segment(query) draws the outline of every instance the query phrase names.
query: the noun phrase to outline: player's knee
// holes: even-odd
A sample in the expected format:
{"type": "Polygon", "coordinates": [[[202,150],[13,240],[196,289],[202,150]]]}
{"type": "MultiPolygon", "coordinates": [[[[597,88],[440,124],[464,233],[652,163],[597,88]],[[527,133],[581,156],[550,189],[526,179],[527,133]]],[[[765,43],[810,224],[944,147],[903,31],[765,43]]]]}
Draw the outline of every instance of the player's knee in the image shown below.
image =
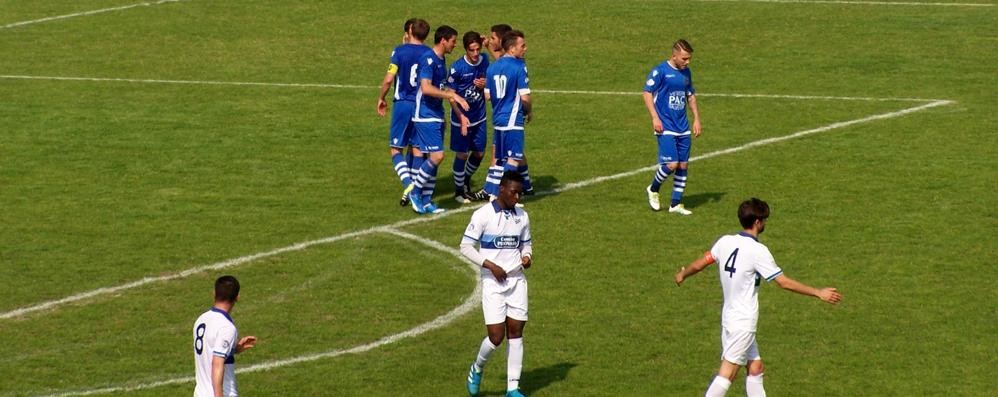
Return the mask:
{"type": "Polygon", "coordinates": [[[676,170],[679,166],[679,164],[677,163],[666,163],[665,166],[671,171],[672,171],[676,170]]]}
{"type": "Polygon", "coordinates": [[[502,333],[489,333],[488,337],[493,346],[498,346],[503,342],[504,336],[502,333]]]}
{"type": "Polygon", "coordinates": [[[688,163],[678,163],[677,165],[678,169],[680,169],[684,170],[688,169],[688,163]]]}
{"type": "Polygon", "coordinates": [[[429,159],[435,164],[439,164],[443,162],[444,157],[444,153],[441,151],[437,151],[439,152],[434,152],[430,153],[429,159]]]}
{"type": "Polygon", "coordinates": [[[758,376],[764,373],[764,366],[762,360],[755,360],[749,362],[747,370],[749,375],[754,376],[758,376]]]}

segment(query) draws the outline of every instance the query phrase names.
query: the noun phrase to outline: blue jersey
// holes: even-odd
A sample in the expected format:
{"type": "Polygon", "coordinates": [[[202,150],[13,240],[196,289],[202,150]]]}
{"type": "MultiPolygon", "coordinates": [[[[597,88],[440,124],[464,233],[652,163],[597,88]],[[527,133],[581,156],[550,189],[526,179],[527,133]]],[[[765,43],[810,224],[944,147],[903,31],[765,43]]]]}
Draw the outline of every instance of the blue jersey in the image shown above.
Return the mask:
{"type": "MultiPolygon", "coordinates": [[[[427,49],[420,58],[417,68],[417,82],[421,85],[423,80],[430,80],[432,86],[443,89],[446,77],[446,72],[445,59],[439,56],[431,49],[427,49]]],[[[443,122],[444,118],[443,99],[425,95],[421,89],[417,92],[416,99],[416,110],[413,119],[414,122],[443,122]]]]}
{"type": "MultiPolygon", "coordinates": [[[[486,117],[486,112],[484,96],[484,90],[475,87],[474,80],[478,78],[484,78],[490,63],[485,55],[481,55],[477,64],[471,65],[465,56],[452,63],[447,82],[447,86],[451,88],[466,100],[470,109],[464,112],[465,116],[469,119],[471,125],[476,125],[484,121],[486,117]]],[[[456,113],[452,111],[451,117],[452,123],[460,124],[460,121],[456,113]]]]}
{"type": "Polygon", "coordinates": [[[690,129],[686,111],[687,97],[696,93],[693,86],[689,67],[679,71],[666,61],[652,69],[648,76],[643,90],[653,94],[656,112],[663,126],[664,133],[671,135],[688,135],[690,129]]]}
{"type": "Polygon", "coordinates": [[[521,107],[521,96],[530,94],[528,75],[524,60],[511,56],[504,56],[488,67],[487,72],[486,91],[490,97],[493,113],[493,128],[498,131],[517,130],[523,131],[524,119],[524,113],[521,107]]]}
{"type": "Polygon", "coordinates": [[[388,72],[395,74],[394,95],[394,101],[404,100],[409,101],[415,101],[416,96],[418,89],[418,82],[416,79],[416,66],[421,55],[427,50],[426,46],[419,44],[403,44],[396,47],[392,53],[388,72]]]}

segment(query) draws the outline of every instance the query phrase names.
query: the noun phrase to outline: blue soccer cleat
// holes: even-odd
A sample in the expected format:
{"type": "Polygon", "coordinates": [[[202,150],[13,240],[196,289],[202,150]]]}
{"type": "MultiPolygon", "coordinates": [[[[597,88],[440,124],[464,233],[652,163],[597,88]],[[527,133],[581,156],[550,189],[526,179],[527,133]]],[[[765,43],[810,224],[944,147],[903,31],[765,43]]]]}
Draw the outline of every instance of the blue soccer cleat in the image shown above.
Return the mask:
{"type": "Polygon", "coordinates": [[[420,195],[414,192],[409,192],[408,196],[410,204],[414,212],[418,214],[423,214],[423,204],[420,195]]]}
{"type": "Polygon", "coordinates": [[[469,395],[473,397],[478,394],[482,377],[482,372],[476,372],[473,364],[469,371],[467,379],[467,388],[469,395]]]}
{"type": "Polygon", "coordinates": [[[426,200],[423,205],[423,209],[422,214],[436,214],[440,213],[445,212],[445,209],[439,207],[434,203],[432,201],[426,200]]]}
{"type": "Polygon", "coordinates": [[[516,390],[508,390],[506,394],[506,397],[525,397],[525,395],[518,389],[514,389],[516,390]]]}

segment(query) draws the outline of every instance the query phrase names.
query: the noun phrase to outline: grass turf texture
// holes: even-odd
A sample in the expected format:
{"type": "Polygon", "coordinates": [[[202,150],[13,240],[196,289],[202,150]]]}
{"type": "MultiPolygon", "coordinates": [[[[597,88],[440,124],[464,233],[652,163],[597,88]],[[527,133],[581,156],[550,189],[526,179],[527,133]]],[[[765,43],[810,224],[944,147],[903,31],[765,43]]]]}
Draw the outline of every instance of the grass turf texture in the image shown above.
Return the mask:
{"type": "MultiPolygon", "coordinates": [[[[718,235],[738,229],[733,208],[747,196],[769,200],[775,213],[763,238],[788,274],[811,284],[837,286],[846,298],[838,308],[768,287],[762,289],[759,343],[767,365],[766,387],[772,395],[974,395],[989,388],[988,369],[998,354],[994,254],[996,190],[994,65],[994,8],[658,2],[504,3],[511,12],[498,14],[442,2],[400,6],[381,2],[212,2],[191,0],[0,30],[0,74],[190,80],[376,85],[404,19],[416,15],[466,31],[505,21],[526,32],[533,89],[635,91],[675,37],[687,37],[696,49],[692,67],[698,92],[954,99],[957,103],[693,163],[686,199],[692,218],[648,211],[643,192],[652,172],[529,200],[538,261],[530,273],[532,303],[522,387],[533,395],[697,395],[717,367],[720,295],[713,268],[678,289],[671,285],[672,272],[707,248],[718,235]]],[[[0,307],[5,311],[68,295],[411,218],[412,212],[395,206],[399,187],[384,150],[387,121],[374,116],[375,89],[217,86],[0,79],[0,203],[5,212],[0,234],[0,307]]],[[[26,395],[146,382],[191,375],[190,322],[209,305],[210,281],[221,273],[234,273],[244,284],[244,297],[233,313],[243,335],[260,335],[261,345],[239,358],[239,366],[359,345],[431,320],[459,304],[474,287],[454,257],[381,234],[373,234],[253,262],[229,270],[154,284],[0,322],[0,395],[26,395]]],[[[246,395],[461,395],[466,369],[484,332],[477,309],[440,329],[367,352],[239,375],[240,389],[246,395]]],[[[542,189],[648,166],[654,161],[654,145],[640,97],[535,93],[537,119],[527,128],[532,175],[542,189]]],[[[706,135],[694,142],[694,155],[918,105],[911,102],[728,98],[701,96],[706,135]]],[[[0,7],[0,24],[122,5],[104,0],[68,3],[17,2],[0,7]]],[[[470,214],[466,212],[403,229],[455,247],[470,214]]],[[[505,385],[504,347],[486,368],[484,395],[499,395],[505,385]]],[[[437,197],[452,209],[448,152],[437,197]]],[[[150,396],[189,394],[190,383],[131,393],[150,396]]],[[[743,393],[741,377],[729,394],[743,393]]]]}

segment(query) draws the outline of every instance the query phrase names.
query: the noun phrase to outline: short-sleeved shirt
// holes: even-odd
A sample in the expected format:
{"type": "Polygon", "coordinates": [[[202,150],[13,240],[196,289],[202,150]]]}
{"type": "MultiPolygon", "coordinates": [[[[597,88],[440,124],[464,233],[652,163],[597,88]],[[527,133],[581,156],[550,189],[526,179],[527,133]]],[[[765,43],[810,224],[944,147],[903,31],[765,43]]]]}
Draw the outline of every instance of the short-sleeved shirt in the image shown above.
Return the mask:
{"type": "Polygon", "coordinates": [[[194,325],[193,331],[196,374],[196,385],[194,391],[194,397],[214,397],[212,378],[212,362],[214,357],[225,357],[225,367],[223,381],[223,395],[229,397],[238,396],[235,377],[235,352],[238,335],[237,328],[228,313],[220,309],[213,307],[198,317],[194,325]]]}
{"type": "Polygon", "coordinates": [[[493,126],[496,131],[524,130],[524,114],[521,102],[521,96],[530,95],[529,79],[524,60],[510,55],[505,55],[488,67],[487,71],[486,92],[489,96],[492,104],[493,116],[493,126]]]}
{"type": "MultiPolygon", "coordinates": [[[[468,60],[466,55],[454,62],[451,66],[447,81],[447,86],[451,88],[461,96],[468,102],[469,109],[463,113],[469,120],[471,126],[476,125],[486,120],[486,112],[484,96],[484,90],[477,88],[474,84],[474,80],[485,77],[488,68],[490,64],[486,56],[479,56],[479,61],[475,64],[471,64],[468,60]]],[[[459,125],[460,121],[456,113],[452,111],[451,116],[452,123],[459,125]]]]}
{"type": "Polygon", "coordinates": [[[711,248],[710,253],[718,264],[720,282],[723,290],[724,302],[722,313],[722,326],[729,331],[737,330],[755,332],[758,318],[758,290],[761,279],[771,281],[782,273],[767,247],[761,243],[752,235],[743,232],[738,234],[722,236],[711,248]]]}
{"type": "MultiPolygon", "coordinates": [[[[421,86],[423,80],[430,80],[431,85],[443,90],[447,72],[444,58],[440,57],[431,49],[427,49],[420,58],[417,68],[417,84],[421,86]]],[[[443,100],[438,98],[423,94],[421,87],[416,96],[416,110],[412,120],[415,122],[444,122],[444,115],[443,100]]]]}
{"type": "Polygon", "coordinates": [[[390,73],[395,74],[394,95],[394,101],[415,101],[419,86],[416,76],[416,65],[421,57],[428,48],[424,45],[418,44],[403,44],[398,46],[393,50],[388,71],[390,73]]]}
{"type": "MultiPolygon", "coordinates": [[[[501,209],[496,200],[475,211],[464,233],[462,243],[479,244],[479,253],[486,259],[491,261],[509,273],[507,277],[522,277],[522,271],[513,272],[521,263],[523,248],[532,244],[528,216],[523,208],[501,209]]],[[[491,276],[491,272],[482,267],[482,276],[491,276]]]]}
{"type": "Polygon", "coordinates": [[[656,112],[663,125],[663,134],[676,135],[690,135],[690,128],[686,110],[687,102],[687,97],[695,94],[695,89],[692,83],[691,73],[689,67],[677,71],[667,60],[654,68],[650,71],[645,82],[644,91],[653,94],[656,112]]]}

